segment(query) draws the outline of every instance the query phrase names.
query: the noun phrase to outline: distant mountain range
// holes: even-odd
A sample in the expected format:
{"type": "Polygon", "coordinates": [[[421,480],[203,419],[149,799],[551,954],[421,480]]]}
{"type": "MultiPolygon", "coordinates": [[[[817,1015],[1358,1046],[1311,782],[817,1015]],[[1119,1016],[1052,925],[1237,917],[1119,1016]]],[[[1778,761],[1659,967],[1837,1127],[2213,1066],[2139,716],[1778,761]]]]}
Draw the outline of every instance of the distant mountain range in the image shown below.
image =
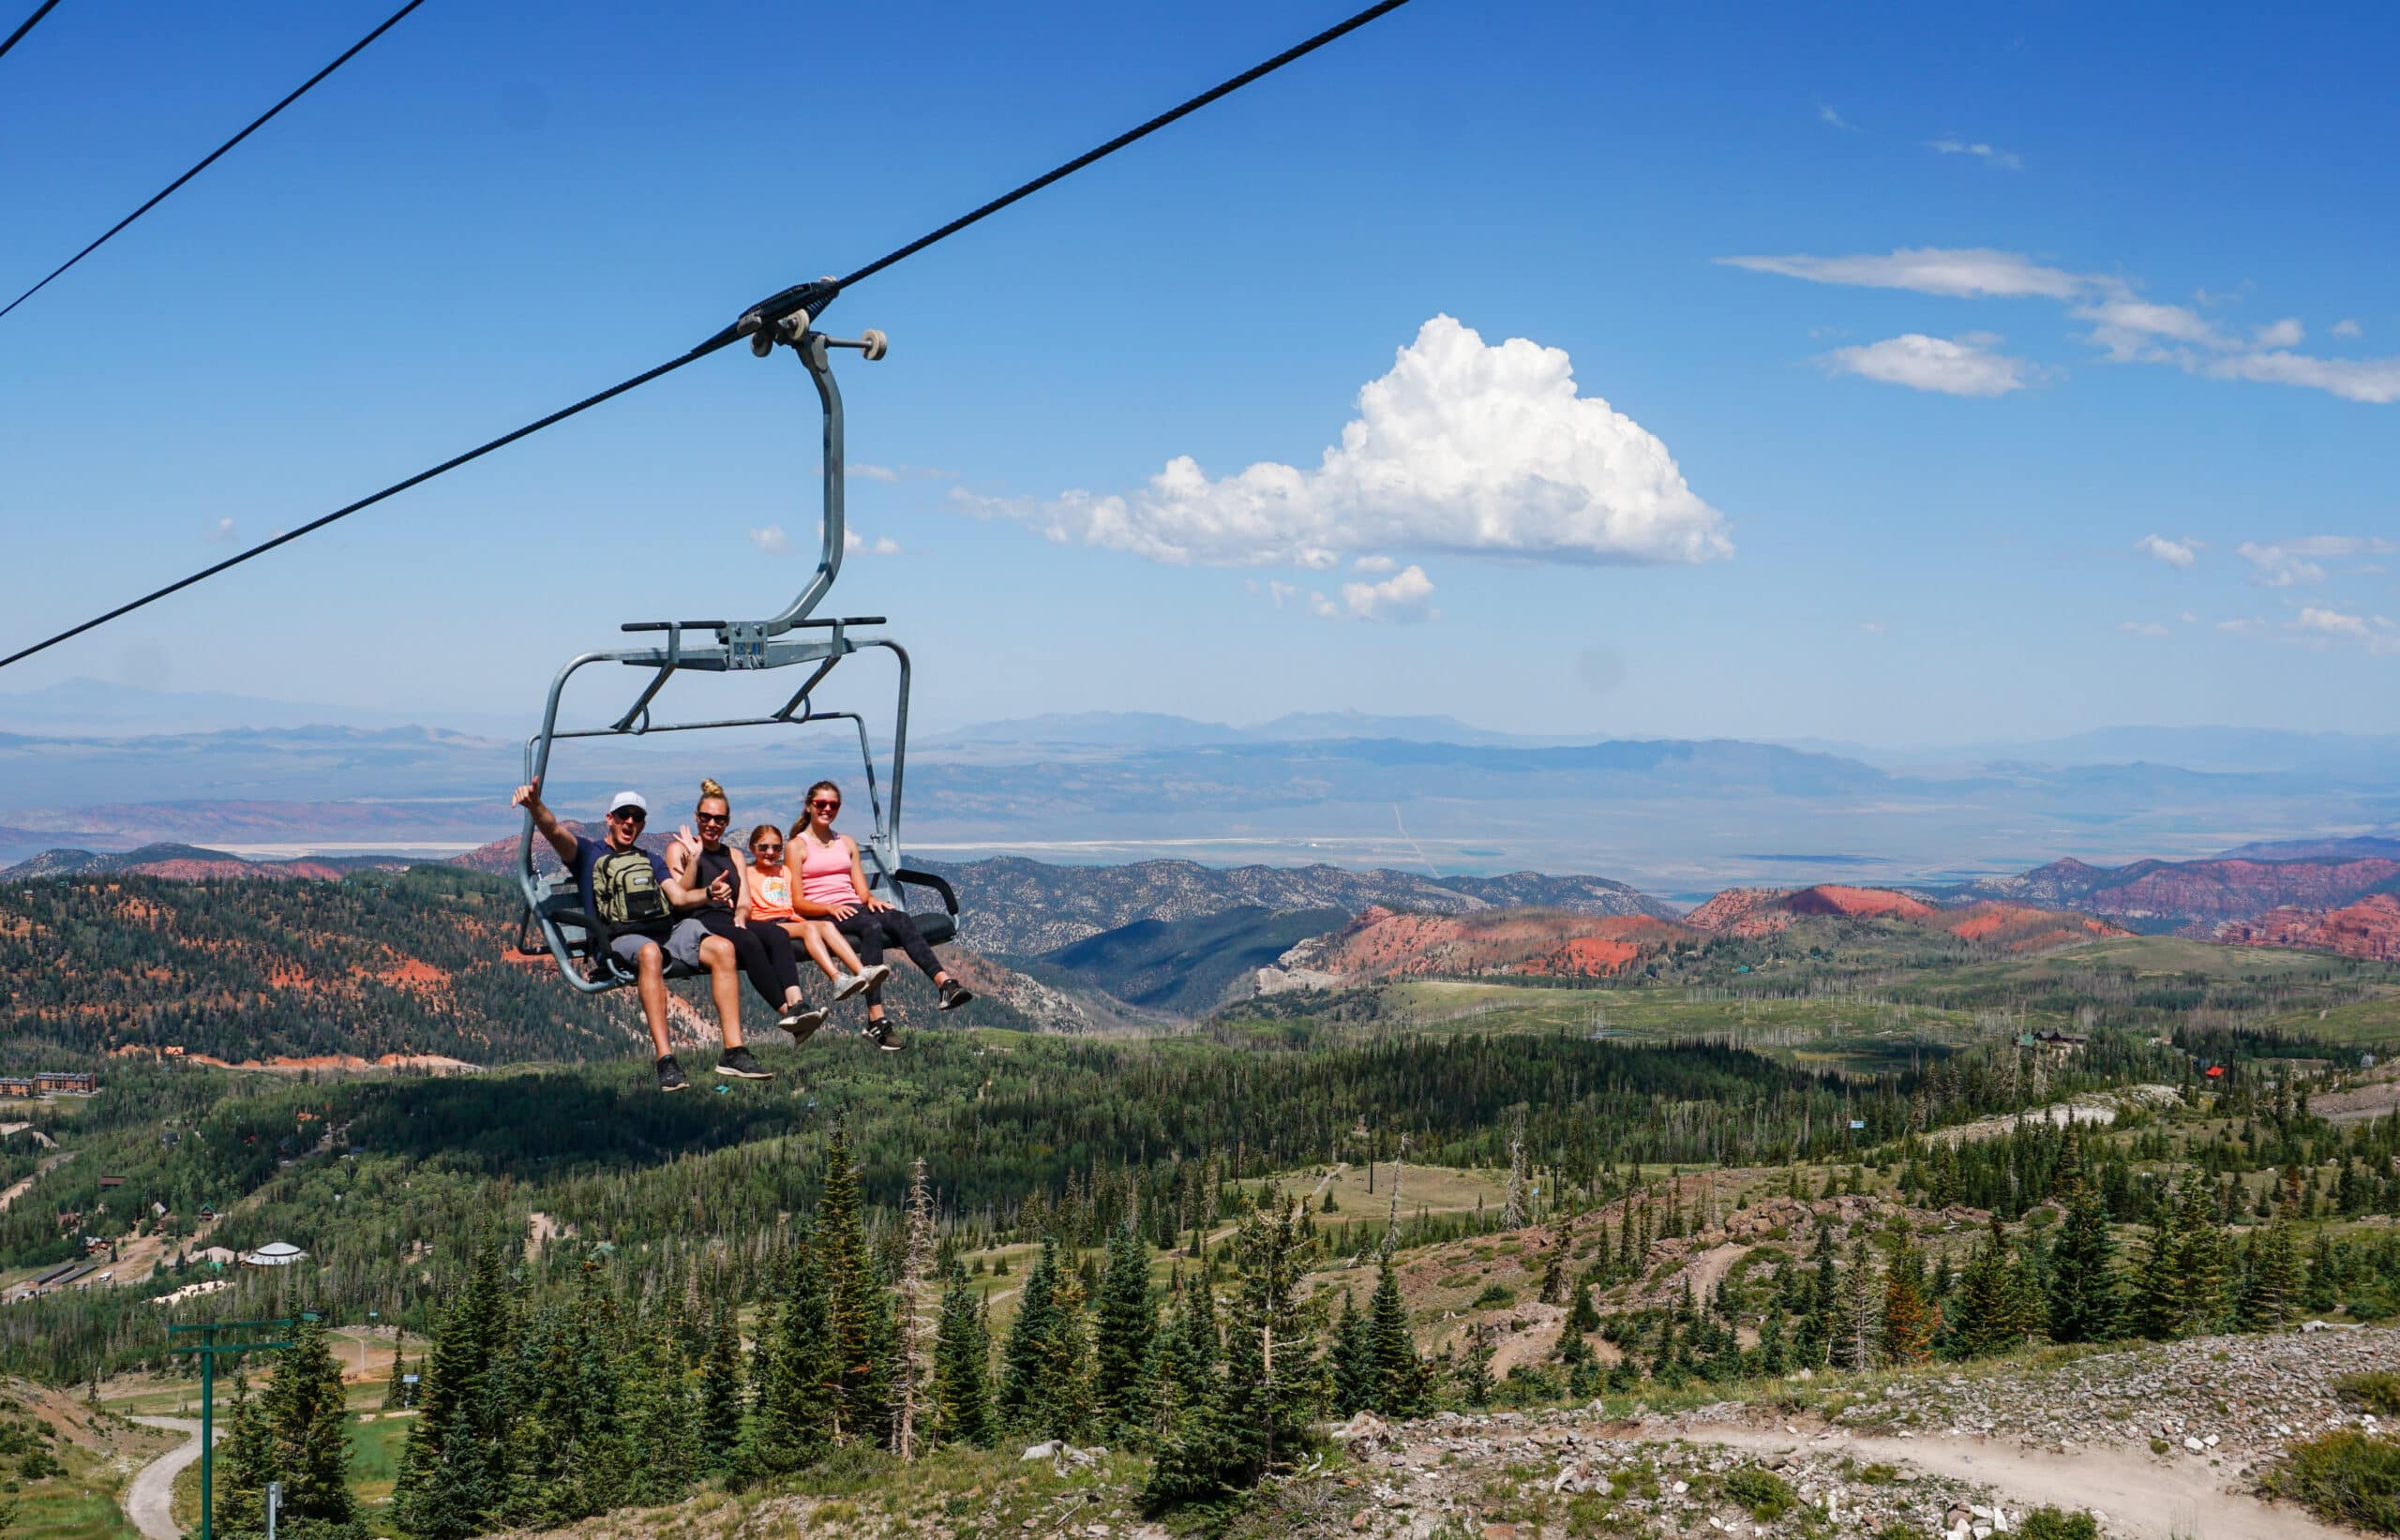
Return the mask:
{"type": "MultiPolygon", "coordinates": [[[[2064,853],[2107,868],[2143,857],[2182,860],[2249,846],[2297,853],[2321,848],[2328,831],[2400,841],[2400,758],[2373,737],[2128,727],[1939,759],[1870,749],[1843,753],[1734,740],[1583,740],[1486,731],[1450,717],[1308,713],[1239,727],[1161,713],[1090,712],[990,723],[918,740],[905,790],[911,856],[923,860],[1010,854],[1069,863],[1188,856],[1212,864],[1408,869],[1437,876],[1524,869],[1600,871],[1688,905],[1728,886],[1782,885],[1837,873],[1858,884],[1949,886],[2007,876],[2064,853]]],[[[169,841],[261,857],[466,849],[509,830],[505,794],[522,771],[522,742],[512,735],[391,723],[292,721],[322,709],[224,696],[148,695],[84,682],[1,699],[0,862],[67,845],[102,853],[169,841]]],[[[672,810],[706,772],[734,787],[737,816],[788,817],[806,784],[828,773],[850,786],[854,813],[866,815],[854,741],[788,731],[576,742],[561,749],[548,791],[553,806],[588,816],[617,785],[635,785],[672,810]]]]}

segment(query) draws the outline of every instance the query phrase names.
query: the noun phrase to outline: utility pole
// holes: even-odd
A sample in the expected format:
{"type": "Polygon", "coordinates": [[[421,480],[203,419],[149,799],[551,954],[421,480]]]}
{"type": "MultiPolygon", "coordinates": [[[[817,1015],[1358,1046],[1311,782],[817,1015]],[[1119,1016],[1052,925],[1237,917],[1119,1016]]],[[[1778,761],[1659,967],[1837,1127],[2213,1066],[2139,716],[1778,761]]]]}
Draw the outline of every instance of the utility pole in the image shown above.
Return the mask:
{"type": "Polygon", "coordinates": [[[217,1357],[251,1352],[282,1350],[292,1345],[285,1341],[254,1341],[221,1343],[217,1340],[217,1333],[286,1329],[293,1323],[290,1319],[169,1326],[169,1334],[199,1332],[202,1339],[196,1344],[169,1348],[171,1353],[196,1353],[202,1367],[201,1540],[213,1540],[213,1430],[214,1367],[217,1357]]]}

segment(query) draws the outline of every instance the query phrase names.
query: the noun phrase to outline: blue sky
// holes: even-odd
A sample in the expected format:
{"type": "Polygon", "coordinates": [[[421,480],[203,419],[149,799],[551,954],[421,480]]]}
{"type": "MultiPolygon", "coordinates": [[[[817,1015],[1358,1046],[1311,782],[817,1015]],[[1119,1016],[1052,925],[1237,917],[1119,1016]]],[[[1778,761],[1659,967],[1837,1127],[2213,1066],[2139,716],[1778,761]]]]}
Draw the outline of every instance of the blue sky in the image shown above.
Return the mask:
{"type": "MultiPolygon", "coordinates": [[[[1249,722],[1300,709],[1445,712],[1514,730],[1927,742],[2044,735],[2118,722],[2400,729],[2400,531],[2392,470],[2400,393],[2389,147],[2357,125],[2384,95],[2396,22],[2386,9],[2026,8],[2008,14],[1417,2],[1367,32],[855,291],[826,324],[891,334],[886,363],[845,362],[853,459],[852,522],[864,540],[830,607],[889,615],[919,661],[921,717],[938,725],[1054,710],[1137,708],[1249,722]],[[1145,489],[1178,456],[1195,468],[1170,496],[1145,489]],[[1363,444],[1320,466],[1364,411],[1363,444]]],[[[0,610],[13,646],[687,347],[775,288],[862,261],[1337,17],[1330,6],[882,6],[805,15],[764,5],[541,7],[432,0],[359,61],[0,327],[0,610]]],[[[638,617],[772,611],[802,580],[814,541],[814,407],[798,368],[734,351],[0,678],[17,690],[78,676],[426,711],[531,710],[555,665],[638,617]]],[[[259,0],[235,11],[68,0],[0,66],[0,286],[14,293],[381,18],[382,4],[259,0]]]]}

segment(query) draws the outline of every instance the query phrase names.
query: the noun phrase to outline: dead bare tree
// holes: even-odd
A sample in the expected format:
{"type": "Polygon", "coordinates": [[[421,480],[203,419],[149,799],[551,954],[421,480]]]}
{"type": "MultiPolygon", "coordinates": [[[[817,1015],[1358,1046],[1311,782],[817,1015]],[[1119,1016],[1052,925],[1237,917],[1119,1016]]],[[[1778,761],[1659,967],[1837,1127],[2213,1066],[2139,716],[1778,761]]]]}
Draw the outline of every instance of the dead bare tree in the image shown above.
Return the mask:
{"type": "Polygon", "coordinates": [[[921,1286],[930,1270],[935,1248],[933,1206],[926,1177],[926,1162],[921,1156],[913,1162],[910,1186],[906,1204],[906,1256],[898,1284],[898,1414],[894,1421],[892,1450],[905,1462],[913,1461],[917,1454],[915,1420],[922,1376],[921,1358],[921,1286]]]}

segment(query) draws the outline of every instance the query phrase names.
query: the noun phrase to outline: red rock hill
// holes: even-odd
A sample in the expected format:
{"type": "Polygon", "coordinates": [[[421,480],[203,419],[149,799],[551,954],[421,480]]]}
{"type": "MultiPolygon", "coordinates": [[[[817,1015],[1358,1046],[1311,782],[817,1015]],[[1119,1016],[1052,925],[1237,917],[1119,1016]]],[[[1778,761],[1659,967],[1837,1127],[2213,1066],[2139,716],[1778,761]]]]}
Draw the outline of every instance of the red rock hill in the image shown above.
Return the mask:
{"type": "Polygon", "coordinates": [[[2400,962],[2400,897],[2379,892],[2338,908],[2325,910],[2288,906],[2276,908],[2253,920],[2228,921],[2217,928],[2216,938],[2228,943],[2319,950],[2362,959],[2400,962]]]}

